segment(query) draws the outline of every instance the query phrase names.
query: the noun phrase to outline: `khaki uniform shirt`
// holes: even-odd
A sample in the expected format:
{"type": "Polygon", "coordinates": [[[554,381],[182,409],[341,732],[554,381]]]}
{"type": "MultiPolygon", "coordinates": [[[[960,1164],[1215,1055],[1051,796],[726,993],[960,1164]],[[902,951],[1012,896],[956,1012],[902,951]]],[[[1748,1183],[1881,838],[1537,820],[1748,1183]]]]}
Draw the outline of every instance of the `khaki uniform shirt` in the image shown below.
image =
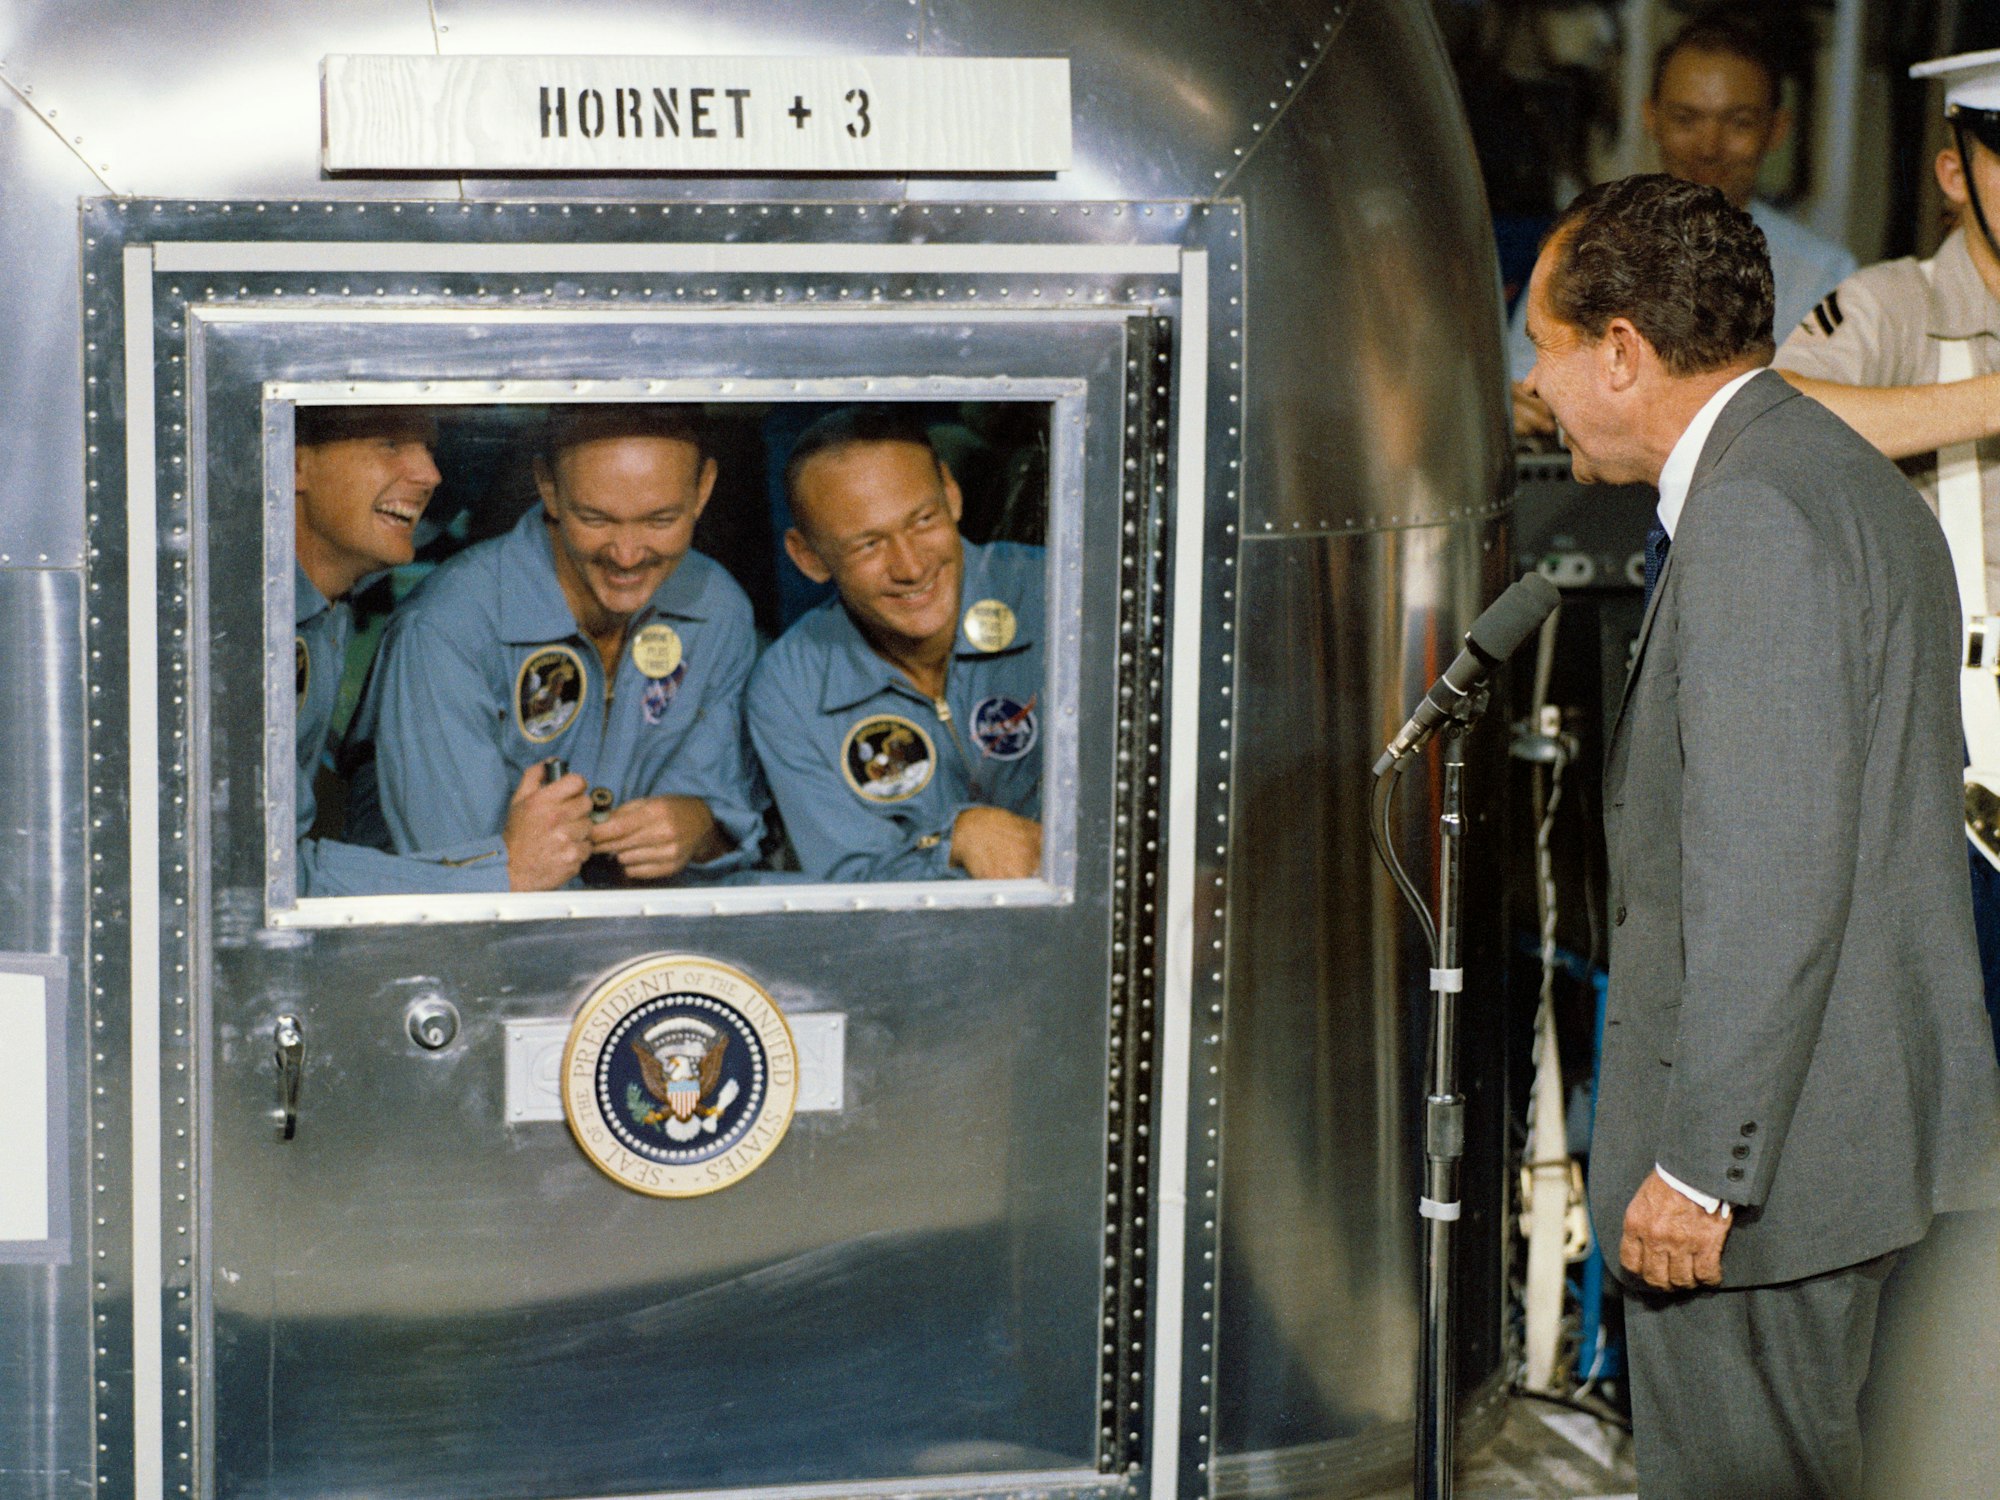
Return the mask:
{"type": "MultiPolygon", "coordinates": [[[[2000,301],[1987,289],[1969,255],[1962,227],[1947,238],[1934,259],[1934,280],[1926,279],[1916,259],[1904,258],[1867,267],[1847,278],[1790,333],[1776,355],[1773,367],[1814,378],[1854,385],[1888,387],[1936,383],[1942,340],[1970,339],[1974,373],[1987,375],[2000,369],[2000,301]]],[[[1977,444],[1983,497],[1985,566],[1989,610],[2000,609],[2000,437],[1988,437],[1977,444]]],[[[1905,459],[1900,465],[1935,511],[1938,503],[1936,454],[1905,459]]]]}

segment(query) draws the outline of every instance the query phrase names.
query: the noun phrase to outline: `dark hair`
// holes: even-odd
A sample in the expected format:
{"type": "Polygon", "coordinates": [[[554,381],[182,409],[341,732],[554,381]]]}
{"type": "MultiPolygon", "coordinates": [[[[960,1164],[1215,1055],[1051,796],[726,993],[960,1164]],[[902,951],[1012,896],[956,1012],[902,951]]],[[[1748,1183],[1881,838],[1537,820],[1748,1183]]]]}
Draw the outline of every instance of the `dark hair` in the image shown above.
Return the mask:
{"type": "Polygon", "coordinates": [[[1627,317],[1652,346],[1671,375],[1688,377],[1754,358],[1767,362],[1774,352],[1772,275],[1764,235],[1747,213],[1733,207],[1719,190],[1658,173],[1633,176],[1589,188],[1558,215],[1544,242],[1552,256],[1543,288],[1549,313],[1596,341],[1614,317],[1627,317]]]}
{"type": "Polygon", "coordinates": [[[584,443],[609,439],[640,437],[686,442],[706,457],[704,426],[700,407],[687,404],[602,402],[551,407],[542,437],[541,455],[552,468],[559,453],[584,443]]]}
{"type": "Polygon", "coordinates": [[[395,436],[422,436],[426,442],[435,444],[437,433],[436,410],[427,406],[405,405],[373,406],[343,405],[298,405],[294,412],[294,445],[301,448],[339,441],[395,436]]]}
{"type": "Polygon", "coordinates": [[[1666,70],[1673,58],[1685,51],[1733,57],[1759,68],[1766,80],[1772,109],[1779,106],[1784,67],[1771,41],[1761,29],[1719,7],[1691,18],[1656,54],[1649,98],[1657,102],[1666,70]]]}
{"type": "Polygon", "coordinates": [[[807,462],[815,456],[854,445],[882,443],[909,443],[925,450],[942,471],[942,463],[919,409],[906,404],[876,403],[842,407],[813,422],[800,436],[787,459],[784,476],[788,496],[796,502],[798,477],[807,462]]]}

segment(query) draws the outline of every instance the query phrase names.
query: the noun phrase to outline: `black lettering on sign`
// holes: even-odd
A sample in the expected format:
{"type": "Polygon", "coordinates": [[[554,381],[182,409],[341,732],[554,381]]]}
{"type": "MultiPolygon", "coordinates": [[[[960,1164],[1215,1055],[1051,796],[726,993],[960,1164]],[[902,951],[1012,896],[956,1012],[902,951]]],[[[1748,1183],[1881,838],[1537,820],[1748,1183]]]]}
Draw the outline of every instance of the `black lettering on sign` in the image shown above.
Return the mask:
{"type": "Polygon", "coordinates": [[[652,90],[654,133],[657,138],[670,134],[676,138],[680,137],[680,92],[678,88],[662,89],[655,86],[652,90]]]}
{"type": "Polygon", "coordinates": [[[633,138],[643,138],[642,98],[637,88],[617,88],[612,91],[614,105],[616,135],[622,140],[628,135],[627,122],[629,112],[630,134],[633,138]]]}
{"type": "Polygon", "coordinates": [[[601,136],[605,127],[605,107],[602,95],[597,89],[580,89],[578,96],[578,130],[584,137],[595,138],[601,136]]]}
{"type": "Polygon", "coordinates": [[[742,140],[745,135],[745,117],[744,103],[751,95],[750,89],[730,88],[725,91],[727,97],[732,101],[734,109],[734,117],[735,139],[742,140]]]}
{"type": "Polygon", "coordinates": [[[540,117],[542,138],[549,138],[552,133],[550,125],[554,124],[553,135],[566,138],[568,131],[566,91],[562,86],[552,89],[544,85],[540,90],[540,117]]]}
{"type": "Polygon", "coordinates": [[[869,111],[869,97],[866,91],[861,89],[848,90],[845,96],[845,101],[856,106],[856,119],[846,125],[847,135],[859,139],[871,134],[872,126],[869,111]]]}
{"type": "Polygon", "coordinates": [[[690,136],[696,138],[715,138],[717,133],[715,127],[703,125],[710,112],[710,103],[716,92],[713,88],[698,87],[689,89],[690,136]]]}

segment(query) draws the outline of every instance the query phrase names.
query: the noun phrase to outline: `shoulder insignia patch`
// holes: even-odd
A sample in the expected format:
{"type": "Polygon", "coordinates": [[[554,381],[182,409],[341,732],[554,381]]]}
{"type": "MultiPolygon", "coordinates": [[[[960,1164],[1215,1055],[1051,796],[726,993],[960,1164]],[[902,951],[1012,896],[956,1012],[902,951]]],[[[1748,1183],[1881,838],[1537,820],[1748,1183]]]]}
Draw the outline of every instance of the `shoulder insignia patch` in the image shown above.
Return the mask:
{"type": "Polygon", "coordinates": [[[1830,337],[1844,320],[1837,290],[1827,294],[1812,310],[1802,324],[1810,333],[1816,324],[1820,335],[1830,337]]]}

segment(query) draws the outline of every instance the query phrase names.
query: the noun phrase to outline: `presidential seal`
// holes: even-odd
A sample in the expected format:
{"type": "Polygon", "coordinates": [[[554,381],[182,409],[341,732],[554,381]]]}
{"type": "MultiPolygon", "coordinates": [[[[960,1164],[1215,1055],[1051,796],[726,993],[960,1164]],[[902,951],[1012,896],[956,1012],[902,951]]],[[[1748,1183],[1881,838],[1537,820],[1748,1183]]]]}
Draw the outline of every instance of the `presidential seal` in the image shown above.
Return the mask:
{"type": "Polygon", "coordinates": [[[580,709],[586,676],[582,659],[568,646],[552,646],[535,650],[523,661],[516,678],[515,703],[517,726],[524,737],[537,744],[554,740],[570,727],[580,709]]]}
{"type": "Polygon", "coordinates": [[[718,962],[688,955],[653,955],[628,965],[603,981],[581,1006],[570,1032],[562,1070],[564,1109],[575,1140],[593,1163],[620,1184],[651,1197],[692,1197],[730,1187],[763,1163],[782,1140],[792,1117],[798,1086],[797,1054],[789,1027],[768,994],[744,973],[718,962]]]}
{"type": "Polygon", "coordinates": [[[849,731],[843,744],[842,767],[849,785],[859,796],[872,803],[900,802],[914,796],[928,784],[936,767],[936,749],[923,727],[899,715],[875,715],[857,722],[849,731]]]}

